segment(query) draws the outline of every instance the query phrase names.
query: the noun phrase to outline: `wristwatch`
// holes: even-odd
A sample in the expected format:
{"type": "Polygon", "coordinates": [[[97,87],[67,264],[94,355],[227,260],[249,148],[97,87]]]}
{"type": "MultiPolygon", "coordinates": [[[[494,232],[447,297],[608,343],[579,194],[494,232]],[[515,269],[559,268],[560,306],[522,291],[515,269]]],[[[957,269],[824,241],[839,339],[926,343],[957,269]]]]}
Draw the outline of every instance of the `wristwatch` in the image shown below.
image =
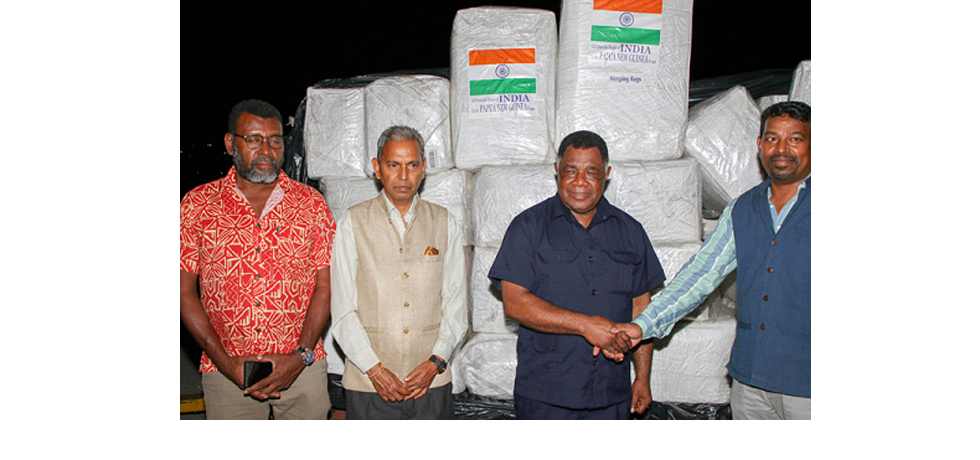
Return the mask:
{"type": "Polygon", "coordinates": [[[428,360],[432,362],[437,366],[439,374],[443,373],[446,369],[447,365],[447,363],[435,355],[432,355],[428,360]]]}
{"type": "Polygon", "coordinates": [[[301,353],[302,361],[305,366],[309,366],[314,363],[315,359],[314,351],[301,346],[298,346],[296,350],[301,353]]]}

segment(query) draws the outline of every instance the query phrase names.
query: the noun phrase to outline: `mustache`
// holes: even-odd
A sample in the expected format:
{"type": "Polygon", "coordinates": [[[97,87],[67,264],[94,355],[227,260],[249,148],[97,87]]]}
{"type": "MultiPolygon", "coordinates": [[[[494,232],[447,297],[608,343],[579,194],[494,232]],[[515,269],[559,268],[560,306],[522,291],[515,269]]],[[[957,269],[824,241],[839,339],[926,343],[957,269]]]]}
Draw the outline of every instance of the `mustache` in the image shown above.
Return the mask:
{"type": "Polygon", "coordinates": [[[786,154],[776,154],[768,158],[767,162],[771,163],[772,162],[779,159],[788,159],[792,161],[796,164],[800,163],[799,162],[799,158],[797,157],[786,154]]]}

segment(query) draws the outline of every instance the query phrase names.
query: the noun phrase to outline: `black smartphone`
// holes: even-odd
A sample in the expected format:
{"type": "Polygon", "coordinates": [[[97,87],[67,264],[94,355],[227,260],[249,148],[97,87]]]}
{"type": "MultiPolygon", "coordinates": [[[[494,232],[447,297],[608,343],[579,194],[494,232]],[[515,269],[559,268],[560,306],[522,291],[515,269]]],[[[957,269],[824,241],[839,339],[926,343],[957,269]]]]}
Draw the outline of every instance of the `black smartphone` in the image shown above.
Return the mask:
{"type": "Polygon", "coordinates": [[[267,377],[272,373],[272,362],[244,362],[244,388],[247,388],[267,377]]]}

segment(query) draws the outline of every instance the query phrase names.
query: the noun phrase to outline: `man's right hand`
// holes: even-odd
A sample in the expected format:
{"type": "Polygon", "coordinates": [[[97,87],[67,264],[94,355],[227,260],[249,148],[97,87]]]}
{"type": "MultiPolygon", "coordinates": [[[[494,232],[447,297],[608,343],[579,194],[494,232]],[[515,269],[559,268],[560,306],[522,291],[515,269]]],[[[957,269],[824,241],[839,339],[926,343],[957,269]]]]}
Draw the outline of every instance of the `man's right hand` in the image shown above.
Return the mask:
{"type": "Polygon", "coordinates": [[[379,395],[385,402],[395,402],[405,400],[411,393],[399,379],[389,370],[381,365],[383,363],[379,363],[366,372],[379,395]]]}
{"type": "Polygon", "coordinates": [[[621,362],[624,356],[631,348],[631,342],[628,336],[624,333],[614,330],[615,323],[601,316],[595,315],[590,317],[590,321],[585,326],[583,336],[588,342],[594,346],[593,356],[597,356],[601,350],[605,357],[621,362]]]}

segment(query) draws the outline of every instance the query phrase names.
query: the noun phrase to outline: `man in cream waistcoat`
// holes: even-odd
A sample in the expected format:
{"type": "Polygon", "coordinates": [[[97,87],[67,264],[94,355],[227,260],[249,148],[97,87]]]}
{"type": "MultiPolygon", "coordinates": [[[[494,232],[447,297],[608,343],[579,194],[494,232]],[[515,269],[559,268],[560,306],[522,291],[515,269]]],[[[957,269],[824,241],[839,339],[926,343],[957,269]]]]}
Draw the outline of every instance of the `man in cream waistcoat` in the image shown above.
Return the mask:
{"type": "Polygon", "coordinates": [[[331,269],[332,288],[331,301],[335,337],[346,356],[343,380],[347,402],[347,419],[452,419],[453,415],[449,358],[467,331],[466,277],[460,225],[444,208],[420,199],[418,189],[425,176],[424,141],[416,130],[402,126],[393,126],[384,131],[378,140],[377,157],[372,160],[376,176],[384,187],[377,197],[353,206],[338,220],[331,269]]]}

